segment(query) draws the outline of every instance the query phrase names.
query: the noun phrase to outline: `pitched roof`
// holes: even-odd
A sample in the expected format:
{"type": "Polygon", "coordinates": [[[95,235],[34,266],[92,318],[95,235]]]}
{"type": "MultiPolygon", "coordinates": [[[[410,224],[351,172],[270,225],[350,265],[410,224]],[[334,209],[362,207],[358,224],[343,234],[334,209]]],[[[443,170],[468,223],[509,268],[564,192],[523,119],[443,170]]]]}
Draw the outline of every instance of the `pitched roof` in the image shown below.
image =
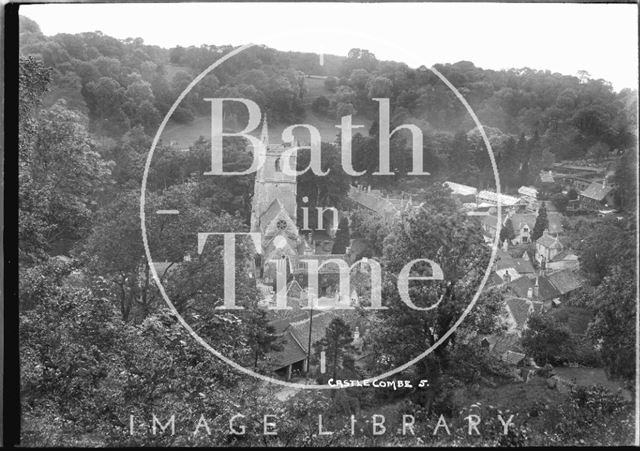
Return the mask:
{"type": "Polygon", "coordinates": [[[371,192],[363,191],[351,186],[348,195],[352,200],[368,209],[381,214],[391,213],[397,211],[396,207],[387,199],[383,197],[381,193],[377,190],[372,190],[371,192]]]}
{"type": "Polygon", "coordinates": [[[520,344],[520,338],[517,334],[511,333],[504,333],[500,335],[490,335],[483,338],[489,345],[491,352],[498,356],[502,356],[506,352],[510,350],[516,352],[522,352],[523,350],[520,344]]]}
{"type": "Polygon", "coordinates": [[[558,291],[562,295],[572,291],[582,286],[584,282],[583,278],[573,271],[566,269],[568,270],[563,270],[552,273],[547,276],[550,282],[558,291]]]}
{"type": "Polygon", "coordinates": [[[519,274],[533,274],[535,271],[531,263],[531,262],[525,260],[520,258],[513,258],[510,254],[506,252],[501,249],[499,249],[497,253],[496,264],[496,270],[499,270],[511,268],[515,269],[519,274]]]}
{"type": "Polygon", "coordinates": [[[158,276],[158,277],[162,278],[165,274],[168,269],[170,269],[169,273],[170,272],[172,271],[179,265],[177,265],[172,262],[165,261],[163,262],[153,262],[154,267],[158,276]]]}
{"type": "Polygon", "coordinates": [[[312,322],[310,323],[308,318],[291,324],[289,329],[293,335],[306,348],[308,345],[310,324],[311,326],[311,341],[312,345],[324,338],[326,330],[330,323],[337,318],[341,318],[347,324],[354,322],[354,318],[358,315],[350,315],[351,311],[325,311],[313,316],[312,322]]]}
{"type": "Polygon", "coordinates": [[[533,309],[533,304],[530,300],[521,298],[510,298],[506,300],[506,307],[516,323],[517,329],[522,329],[524,328],[533,309]]]}
{"type": "Polygon", "coordinates": [[[273,352],[268,355],[267,360],[272,369],[276,370],[297,362],[307,359],[307,353],[301,344],[290,330],[286,330],[283,335],[280,344],[283,346],[281,350],[273,352]]]}
{"type": "Polygon", "coordinates": [[[485,190],[479,192],[477,196],[480,201],[487,201],[496,204],[499,197],[502,205],[507,206],[512,206],[518,204],[521,200],[516,197],[500,193],[500,195],[494,192],[485,190]]]}
{"type": "Polygon", "coordinates": [[[554,183],[554,178],[551,171],[541,171],[539,176],[542,183],[554,183]]]}
{"type": "Polygon", "coordinates": [[[525,358],[525,354],[523,353],[516,352],[509,350],[507,350],[502,356],[501,358],[504,362],[515,365],[519,364],[525,358]]]}
{"type": "MultiPolygon", "coordinates": [[[[535,286],[535,279],[531,279],[527,277],[521,277],[507,284],[507,289],[515,296],[522,298],[527,298],[529,290],[530,288],[533,294],[535,286]]],[[[537,277],[538,281],[538,293],[537,300],[544,301],[559,297],[560,293],[558,289],[554,287],[545,276],[537,277]]]]}
{"type": "Polygon", "coordinates": [[[573,251],[569,249],[564,249],[566,250],[561,251],[557,254],[551,259],[552,262],[556,262],[564,260],[576,260],[579,258],[578,257],[573,251]]]}
{"type": "Polygon", "coordinates": [[[593,199],[599,202],[601,201],[612,191],[613,187],[609,186],[603,186],[603,182],[599,182],[595,181],[590,184],[585,190],[580,193],[583,197],[593,199]]]}
{"type": "Polygon", "coordinates": [[[564,247],[563,246],[557,238],[545,233],[535,242],[545,247],[551,249],[561,249],[564,247]]]}
{"type": "Polygon", "coordinates": [[[530,230],[534,230],[533,229],[536,219],[536,214],[530,213],[531,214],[521,213],[517,213],[510,216],[511,221],[514,229],[514,231],[519,231],[526,224],[530,230]]]}
{"type": "Polygon", "coordinates": [[[505,282],[504,281],[495,271],[492,271],[487,281],[487,286],[493,286],[500,285],[505,282]]]}
{"type": "Polygon", "coordinates": [[[523,186],[518,189],[518,193],[524,196],[536,198],[537,196],[537,189],[534,187],[527,186],[523,186]]]}
{"type": "Polygon", "coordinates": [[[270,224],[273,219],[283,210],[285,210],[280,200],[276,198],[271,203],[265,212],[260,216],[259,221],[260,219],[260,224],[263,228],[270,224]]]}
{"type": "Polygon", "coordinates": [[[469,186],[460,184],[453,182],[447,181],[442,184],[447,187],[456,195],[460,195],[464,196],[471,195],[475,195],[479,192],[476,188],[469,186]]]}

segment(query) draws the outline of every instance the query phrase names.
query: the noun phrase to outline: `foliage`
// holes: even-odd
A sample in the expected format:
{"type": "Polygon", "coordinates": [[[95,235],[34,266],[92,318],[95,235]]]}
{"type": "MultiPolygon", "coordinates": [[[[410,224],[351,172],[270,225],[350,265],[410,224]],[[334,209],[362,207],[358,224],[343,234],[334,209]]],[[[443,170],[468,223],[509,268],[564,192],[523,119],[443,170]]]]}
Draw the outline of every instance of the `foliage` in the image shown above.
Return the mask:
{"type": "Polygon", "coordinates": [[[383,241],[390,231],[390,224],[385,219],[373,212],[361,208],[352,210],[350,216],[350,228],[352,236],[358,238],[365,239],[372,248],[375,256],[381,256],[383,252],[383,241]]]}
{"type": "Polygon", "coordinates": [[[543,235],[545,230],[548,229],[549,224],[547,214],[546,207],[544,201],[539,209],[534,226],[531,237],[532,241],[536,241],[538,239],[543,235]]]}
{"type": "Polygon", "coordinates": [[[346,248],[350,246],[350,235],[349,222],[347,217],[343,217],[339,222],[334,241],[332,250],[332,254],[343,254],[346,252],[346,248]]]}
{"type": "Polygon", "coordinates": [[[502,244],[505,240],[511,242],[515,237],[515,231],[514,231],[512,222],[510,218],[509,219],[508,217],[500,231],[500,241],[502,244]]]}
{"type": "Polygon", "coordinates": [[[634,318],[637,306],[635,273],[635,269],[628,264],[624,266],[614,266],[597,289],[593,298],[591,305],[595,310],[595,317],[589,328],[588,334],[600,347],[600,354],[607,370],[611,376],[631,380],[635,377],[635,371],[636,351],[634,341],[634,334],[637,323],[634,318]]]}
{"type": "Polygon", "coordinates": [[[353,361],[348,354],[353,353],[354,349],[352,345],[353,335],[351,329],[341,318],[337,317],[331,321],[325,331],[324,337],[314,344],[315,355],[316,357],[323,351],[325,352],[327,361],[327,374],[336,379],[338,375],[348,368],[352,370],[353,361]]]}
{"type": "Polygon", "coordinates": [[[69,249],[68,241],[80,239],[88,233],[91,223],[91,215],[96,196],[106,185],[112,164],[104,161],[95,150],[95,146],[84,125],[84,119],[77,113],[66,108],[63,99],[47,110],[39,111],[37,96],[42,95],[48,84],[48,71],[34,58],[23,58],[20,62],[20,80],[30,80],[21,84],[20,96],[19,151],[20,222],[19,233],[21,261],[26,262],[39,258],[47,251],[59,252],[69,249]]]}
{"type": "Polygon", "coordinates": [[[565,213],[569,202],[569,198],[563,194],[561,193],[557,193],[553,195],[552,195],[550,200],[556,208],[560,213],[565,213]]]}
{"type": "Polygon", "coordinates": [[[535,360],[538,365],[544,365],[548,364],[557,365],[570,361],[575,353],[575,346],[572,335],[567,327],[557,322],[552,315],[533,314],[529,319],[527,323],[527,329],[523,332],[522,341],[522,345],[530,356],[535,360]]]}

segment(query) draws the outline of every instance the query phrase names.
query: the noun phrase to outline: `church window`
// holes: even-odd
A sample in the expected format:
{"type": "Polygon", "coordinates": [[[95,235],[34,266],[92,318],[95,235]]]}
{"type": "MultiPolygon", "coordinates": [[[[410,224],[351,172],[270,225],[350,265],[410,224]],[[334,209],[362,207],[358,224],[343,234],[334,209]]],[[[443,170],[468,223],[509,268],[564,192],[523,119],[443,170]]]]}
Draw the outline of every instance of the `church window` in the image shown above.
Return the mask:
{"type": "Polygon", "coordinates": [[[280,160],[278,157],[275,161],[275,171],[278,172],[280,171],[280,160]]]}
{"type": "Polygon", "coordinates": [[[287,229],[287,223],[283,218],[276,223],[276,227],[279,228],[277,229],[283,231],[287,229]]]}

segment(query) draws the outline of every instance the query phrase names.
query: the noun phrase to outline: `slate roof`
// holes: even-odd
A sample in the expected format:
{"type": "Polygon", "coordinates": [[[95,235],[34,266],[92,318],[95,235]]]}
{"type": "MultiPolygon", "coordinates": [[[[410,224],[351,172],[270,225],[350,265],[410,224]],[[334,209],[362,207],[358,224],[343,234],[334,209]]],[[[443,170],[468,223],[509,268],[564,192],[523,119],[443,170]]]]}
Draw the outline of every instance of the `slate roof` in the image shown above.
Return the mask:
{"type": "MultiPolygon", "coordinates": [[[[535,284],[535,279],[531,279],[527,277],[522,277],[507,284],[507,289],[515,296],[522,298],[527,298],[529,289],[530,287],[534,292],[535,284]]],[[[538,277],[538,293],[537,300],[544,301],[556,298],[561,295],[558,289],[554,287],[545,276],[538,277]]]]}
{"type": "Polygon", "coordinates": [[[520,344],[520,340],[517,334],[505,334],[504,335],[496,337],[494,345],[492,351],[499,355],[503,355],[505,352],[509,351],[521,352],[523,350],[520,344]]]}
{"type": "Polygon", "coordinates": [[[610,186],[604,186],[603,188],[603,183],[595,181],[590,184],[585,190],[580,193],[583,197],[589,198],[601,202],[614,188],[610,186]]]}
{"type": "Polygon", "coordinates": [[[513,258],[510,254],[506,252],[501,249],[499,249],[496,255],[496,269],[499,270],[513,268],[520,274],[533,274],[535,271],[530,261],[525,260],[520,258],[513,258]]]}
{"type": "Polygon", "coordinates": [[[376,189],[370,192],[362,191],[352,186],[349,191],[348,195],[352,200],[368,209],[381,214],[388,214],[397,211],[396,207],[379,193],[376,189]]]}
{"type": "MultiPolygon", "coordinates": [[[[273,370],[279,369],[289,365],[306,359],[309,337],[309,313],[306,311],[297,316],[304,318],[293,322],[291,321],[297,317],[272,321],[270,324],[279,332],[283,330],[281,344],[283,349],[269,354],[268,361],[273,370]]],[[[311,339],[312,345],[320,340],[324,338],[326,329],[332,320],[339,316],[342,317],[345,322],[349,322],[344,312],[338,314],[332,311],[320,312],[314,311],[313,318],[311,325],[311,339]]]]}
{"type": "Polygon", "coordinates": [[[490,353],[491,352],[498,356],[502,356],[506,352],[510,350],[516,352],[522,352],[523,350],[520,344],[520,337],[514,333],[506,333],[499,335],[491,335],[483,337],[481,341],[484,340],[489,344],[490,353]]]}
{"type": "Polygon", "coordinates": [[[495,271],[492,271],[487,281],[487,286],[493,286],[500,285],[505,282],[504,281],[495,271]]]}
{"type": "Polygon", "coordinates": [[[557,238],[552,236],[548,234],[543,234],[539,239],[538,237],[537,243],[538,243],[547,248],[552,249],[561,249],[564,247],[563,246],[557,238]]]}
{"type": "MultiPolygon", "coordinates": [[[[352,315],[349,314],[353,312],[345,311],[325,311],[313,316],[313,319],[311,323],[311,341],[312,345],[324,338],[326,330],[333,319],[340,318],[346,323],[350,324],[354,322],[357,315],[354,311],[352,315]]],[[[296,322],[291,323],[289,330],[296,339],[303,345],[305,350],[308,345],[309,335],[309,327],[310,323],[307,316],[306,319],[296,322]]]]}
{"type": "Polygon", "coordinates": [[[506,300],[506,306],[516,323],[517,329],[524,329],[530,316],[534,312],[542,312],[542,303],[538,302],[532,302],[531,300],[524,298],[517,298],[513,297],[506,300]]]}
{"type": "Polygon", "coordinates": [[[571,250],[570,249],[566,249],[562,251],[561,251],[557,254],[551,259],[552,262],[556,262],[564,260],[575,260],[578,258],[576,254],[571,250]]]}
{"type": "Polygon", "coordinates": [[[305,349],[292,332],[291,330],[286,330],[279,344],[283,347],[280,351],[270,353],[267,359],[271,367],[275,370],[285,367],[289,365],[307,359],[307,354],[305,349]]]}
{"type": "Polygon", "coordinates": [[[563,295],[576,289],[582,286],[584,282],[583,278],[573,271],[569,270],[562,270],[550,274],[546,276],[549,280],[551,284],[555,287],[560,294],[563,295]]]}

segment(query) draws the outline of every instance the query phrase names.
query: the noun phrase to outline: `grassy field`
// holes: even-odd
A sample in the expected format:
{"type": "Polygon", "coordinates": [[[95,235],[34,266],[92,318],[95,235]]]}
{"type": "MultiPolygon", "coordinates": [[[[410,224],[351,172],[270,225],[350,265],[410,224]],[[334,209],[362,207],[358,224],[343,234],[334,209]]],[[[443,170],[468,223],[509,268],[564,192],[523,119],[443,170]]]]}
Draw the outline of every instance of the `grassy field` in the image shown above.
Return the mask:
{"type": "MultiPolygon", "coordinates": [[[[190,124],[179,124],[170,120],[162,135],[163,141],[181,148],[187,148],[201,136],[209,139],[211,131],[211,122],[210,115],[196,117],[190,124]]],[[[318,116],[308,107],[305,112],[305,117],[299,122],[312,125],[319,130],[322,140],[326,142],[333,142],[336,138],[338,130],[336,126],[340,122],[336,119],[318,116]]],[[[311,100],[323,95],[331,99],[334,95],[324,88],[324,81],[320,79],[307,78],[305,81],[307,88],[306,100],[311,100]]],[[[282,131],[287,127],[294,124],[278,123],[269,120],[269,135],[271,143],[280,143],[282,131]]],[[[354,134],[358,132],[364,135],[368,135],[368,131],[373,122],[356,113],[353,118],[353,125],[364,125],[364,127],[355,129],[354,134]]],[[[294,135],[301,144],[309,142],[308,132],[303,127],[294,131],[294,135]]],[[[259,128],[250,133],[254,136],[260,136],[261,131],[259,128]]]]}

